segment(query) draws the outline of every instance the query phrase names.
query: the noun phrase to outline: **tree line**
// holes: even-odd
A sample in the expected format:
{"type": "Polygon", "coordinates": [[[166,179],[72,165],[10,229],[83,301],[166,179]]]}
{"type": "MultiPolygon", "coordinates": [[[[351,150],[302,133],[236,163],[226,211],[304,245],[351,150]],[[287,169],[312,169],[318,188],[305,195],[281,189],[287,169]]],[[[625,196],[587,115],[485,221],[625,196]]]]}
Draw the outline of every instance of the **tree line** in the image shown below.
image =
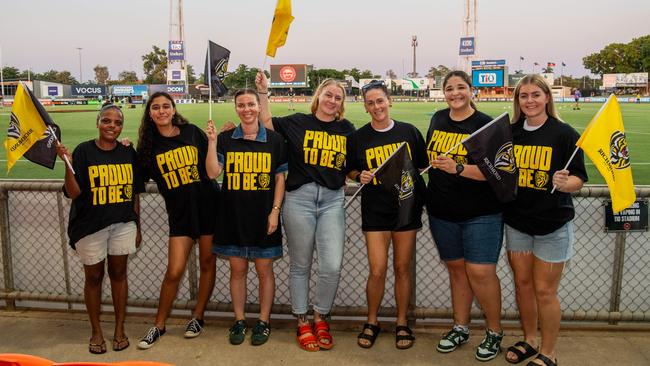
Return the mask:
{"type": "MultiPolygon", "coordinates": [[[[607,73],[617,73],[650,72],[650,34],[632,40],[628,43],[612,43],[607,45],[600,51],[583,57],[583,66],[592,73],[601,76],[607,73]]],[[[107,65],[97,65],[93,68],[95,75],[94,79],[86,82],[106,85],[143,83],[144,84],[165,84],[167,80],[167,51],[153,44],[151,51],[141,56],[144,79],[139,80],[136,72],[131,70],[125,70],[118,73],[116,77],[112,78],[107,65]]],[[[3,70],[4,80],[40,80],[68,84],[81,84],[68,70],[61,71],[51,70],[41,73],[34,73],[29,70],[21,70],[12,66],[5,66],[3,70]]],[[[319,82],[327,78],[333,78],[343,80],[347,76],[352,76],[355,80],[364,79],[378,79],[382,77],[369,70],[362,70],[358,68],[339,70],[328,68],[324,69],[314,69],[308,72],[309,83],[308,88],[315,89],[319,82]]],[[[226,75],[223,84],[231,90],[253,86],[257,69],[242,64],[226,75]]],[[[562,84],[571,87],[584,87],[587,82],[592,80],[585,77],[575,78],[570,75],[562,75],[556,78],[556,85],[562,84]]],[[[444,65],[430,67],[425,77],[432,78],[444,76],[452,69],[444,65]]],[[[203,73],[196,76],[192,65],[187,64],[187,70],[188,84],[203,83],[203,73]]],[[[398,79],[395,70],[390,69],[385,72],[385,78],[398,79]]],[[[542,72],[553,72],[553,68],[547,67],[542,72]]]]}

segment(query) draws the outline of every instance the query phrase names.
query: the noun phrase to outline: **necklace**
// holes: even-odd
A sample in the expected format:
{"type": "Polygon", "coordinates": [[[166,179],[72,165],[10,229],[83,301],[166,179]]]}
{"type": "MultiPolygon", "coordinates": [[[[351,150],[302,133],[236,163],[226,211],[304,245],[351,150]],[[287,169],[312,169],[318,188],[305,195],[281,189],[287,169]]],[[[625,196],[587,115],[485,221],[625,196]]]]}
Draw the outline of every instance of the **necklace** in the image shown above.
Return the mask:
{"type": "Polygon", "coordinates": [[[175,132],[177,127],[173,125],[171,129],[168,133],[162,134],[163,136],[167,137],[171,137],[175,132]]]}

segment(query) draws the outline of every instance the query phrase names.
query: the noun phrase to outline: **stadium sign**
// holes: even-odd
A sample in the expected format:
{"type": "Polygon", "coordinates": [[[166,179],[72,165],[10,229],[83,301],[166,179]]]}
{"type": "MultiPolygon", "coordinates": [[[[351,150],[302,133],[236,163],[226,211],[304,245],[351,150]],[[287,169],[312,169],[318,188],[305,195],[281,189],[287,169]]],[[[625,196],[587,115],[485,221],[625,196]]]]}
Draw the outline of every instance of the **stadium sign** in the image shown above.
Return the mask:
{"type": "Polygon", "coordinates": [[[184,52],[184,48],[183,41],[169,41],[168,54],[168,61],[181,61],[185,60],[184,52]]]}
{"type": "Polygon", "coordinates": [[[474,37],[460,37],[460,42],[459,55],[464,56],[474,55],[475,53],[475,41],[474,37]]]}
{"type": "Polygon", "coordinates": [[[107,87],[102,85],[83,85],[77,86],[73,85],[71,88],[71,96],[80,96],[87,97],[92,96],[107,95],[107,87]]]}
{"type": "Polygon", "coordinates": [[[612,209],[611,200],[606,200],[604,208],[605,222],[604,232],[644,232],[648,231],[648,203],[647,199],[641,199],[635,201],[630,207],[616,214],[614,214],[612,209]]]}
{"type": "Polygon", "coordinates": [[[167,81],[184,81],[185,79],[185,70],[183,69],[171,69],[167,71],[167,81]]]}
{"type": "Polygon", "coordinates": [[[270,65],[270,71],[271,75],[270,86],[277,88],[284,87],[282,88],[291,87],[307,87],[307,64],[285,64],[283,65],[270,65]]]}
{"type": "Polygon", "coordinates": [[[476,61],[472,61],[471,66],[474,67],[497,66],[505,66],[507,61],[503,60],[478,60],[476,61]]]}
{"type": "Polygon", "coordinates": [[[47,86],[47,95],[50,96],[58,96],[59,94],[58,89],[60,89],[56,86],[47,86]]]}
{"type": "Polygon", "coordinates": [[[406,91],[415,90],[424,90],[428,89],[428,79],[426,78],[406,78],[408,79],[403,79],[401,80],[401,84],[402,90],[406,91]]]}

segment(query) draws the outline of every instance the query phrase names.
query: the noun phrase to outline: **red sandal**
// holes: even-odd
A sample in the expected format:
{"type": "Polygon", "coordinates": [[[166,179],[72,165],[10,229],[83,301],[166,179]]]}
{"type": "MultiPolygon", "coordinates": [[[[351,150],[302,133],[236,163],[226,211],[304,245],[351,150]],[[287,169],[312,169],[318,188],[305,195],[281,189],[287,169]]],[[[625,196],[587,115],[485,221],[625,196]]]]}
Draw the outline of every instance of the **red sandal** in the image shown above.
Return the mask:
{"type": "Polygon", "coordinates": [[[312,328],[309,324],[298,326],[297,333],[297,341],[301,349],[311,352],[319,351],[319,344],[316,337],[313,333],[312,328]]]}
{"type": "Polygon", "coordinates": [[[328,323],[324,319],[314,323],[314,331],[318,340],[318,344],[321,349],[326,350],[330,349],[334,346],[334,342],[332,337],[330,333],[330,328],[328,323]]]}

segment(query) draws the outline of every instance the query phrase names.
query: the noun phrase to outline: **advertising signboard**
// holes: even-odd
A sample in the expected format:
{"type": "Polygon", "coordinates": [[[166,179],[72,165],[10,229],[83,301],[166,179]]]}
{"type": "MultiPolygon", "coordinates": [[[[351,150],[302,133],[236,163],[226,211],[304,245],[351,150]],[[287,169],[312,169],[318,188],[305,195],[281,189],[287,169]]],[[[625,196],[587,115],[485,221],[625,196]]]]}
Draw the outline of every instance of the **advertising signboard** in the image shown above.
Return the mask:
{"type": "Polygon", "coordinates": [[[186,90],[186,85],[179,84],[177,85],[173,85],[158,84],[154,85],[149,85],[149,92],[152,94],[158,92],[165,92],[169,94],[176,95],[181,95],[186,94],[187,88],[186,90]]]}
{"type": "Polygon", "coordinates": [[[185,79],[185,72],[187,72],[183,69],[171,69],[167,71],[167,80],[170,81],[184,81],[185,79]]]}
{"type": "Polygon", "coordinates": [[[480,60],[472,61],[471,65],[473,67],[498,66],[505,66],[507,62],[503,59],[501,60],[480,60]]]}
{"type": "Polygon", "coordinates": [[[80,96],[87,97],[103,95],[107,95],[107,87],[103,85],[71,85],[71,96],[80,96]]]}
{"type": "Polygon", "coordinates": [[[270,75],[271,73],[270,87],[282,88],[291,87],[307,87],[307,64],[284,64],[282,65],[270,65],[270,75]]]}
{"type": "Polygon", "coordinates": [[[472,82],[475,87],[504,87],[504,69],[497,69],[491,70],[472,70],[472,82]]]}
{"type": "Polygon", "coordinates": [[[648,85],[648,73],[642,73],[616,74],[603,74],[603,87],[607,88],[624,87],[644,87],[648,85]]]}
{"type": "Polygon", "coordinates": [[[147,94],[148,90],[148,85],[115,85],[111,87],[112,91],[112,94],[116,96],[140,96],[144,94],[147,94]]]}

